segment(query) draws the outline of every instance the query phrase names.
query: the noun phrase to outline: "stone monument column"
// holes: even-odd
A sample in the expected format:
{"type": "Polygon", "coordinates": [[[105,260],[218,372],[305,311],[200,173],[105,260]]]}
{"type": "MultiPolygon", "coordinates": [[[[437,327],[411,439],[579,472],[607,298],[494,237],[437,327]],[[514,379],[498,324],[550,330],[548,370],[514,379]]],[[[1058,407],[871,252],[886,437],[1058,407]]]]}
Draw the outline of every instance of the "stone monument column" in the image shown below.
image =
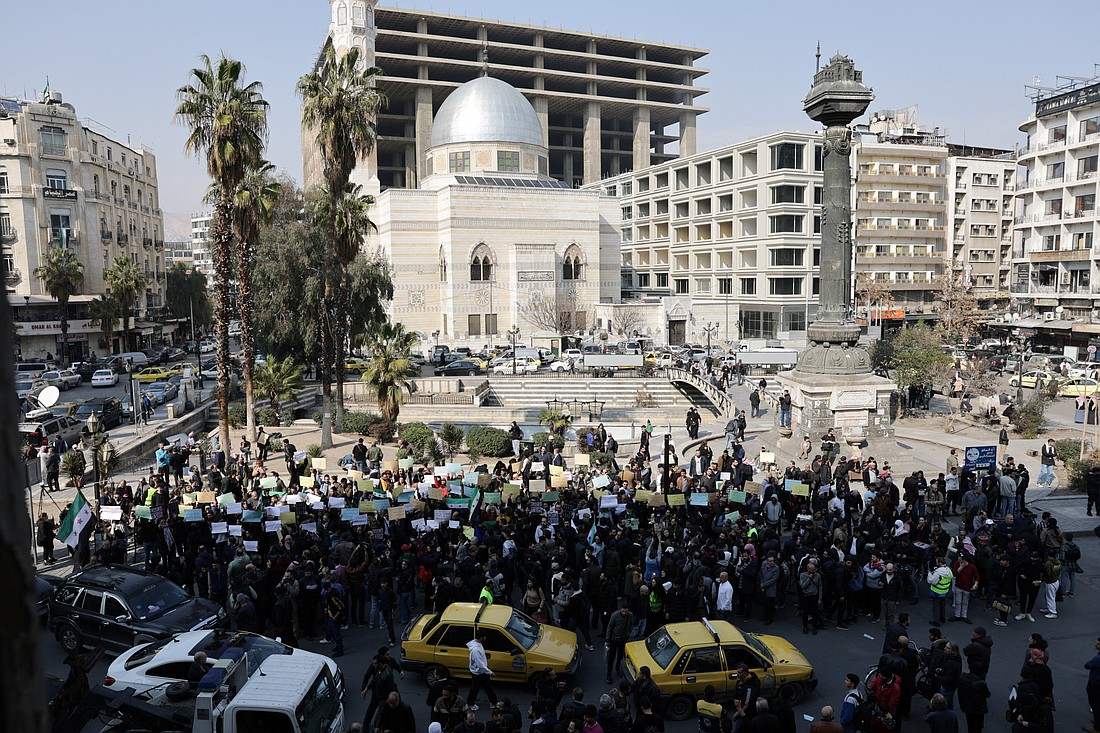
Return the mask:
{"type": "Polygon", "coordinates": [[[823,145],[823,191],[819,309],[816,320],[808,326],[809,347],[800,353],[795,370],[780,375],[780,383],[791,392],[795,408],[791,428],[780,428],[780,433],[789,437],[794,430],[816,439],[831,427],[851,446],[890,437],[889,418],[890,396],[895,386],[888,380],[872,374],[869,354],[857,345],[861,330],[854,321],[851,186],[852,121],[863,114],[874,97],[872,90],[863,84],[862,75],[848,56],[835,55],[826,67],[818,70],[803,106],[807,115],[825,126],[823,145]]]}

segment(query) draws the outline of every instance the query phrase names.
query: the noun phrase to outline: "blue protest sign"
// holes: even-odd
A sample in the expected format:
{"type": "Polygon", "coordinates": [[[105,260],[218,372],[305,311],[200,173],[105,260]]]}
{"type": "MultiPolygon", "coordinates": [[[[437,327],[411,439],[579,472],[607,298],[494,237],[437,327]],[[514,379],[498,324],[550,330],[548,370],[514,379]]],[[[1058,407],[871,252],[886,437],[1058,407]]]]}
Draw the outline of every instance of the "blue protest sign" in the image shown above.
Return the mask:
{"type": "Polygon", "coordinates": [[[966,447],[963,468],[969,470],[995,468],[997,460],[997,446],[988,446],[966,447]]]}

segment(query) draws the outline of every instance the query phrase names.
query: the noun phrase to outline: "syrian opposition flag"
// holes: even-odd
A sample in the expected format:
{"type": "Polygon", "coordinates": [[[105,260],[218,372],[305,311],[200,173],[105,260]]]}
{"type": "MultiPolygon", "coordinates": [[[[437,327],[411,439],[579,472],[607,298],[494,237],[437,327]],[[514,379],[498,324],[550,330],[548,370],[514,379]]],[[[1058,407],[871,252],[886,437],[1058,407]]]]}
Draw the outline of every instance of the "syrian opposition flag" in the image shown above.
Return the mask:
{"type": "Polygon", "coordinates": [[[79,489],[64,520],[58,529],[57,536],[69,547],[75,549],[86,536],[94,524],[94,517],[91,507],[81,493],[79,489]]]}

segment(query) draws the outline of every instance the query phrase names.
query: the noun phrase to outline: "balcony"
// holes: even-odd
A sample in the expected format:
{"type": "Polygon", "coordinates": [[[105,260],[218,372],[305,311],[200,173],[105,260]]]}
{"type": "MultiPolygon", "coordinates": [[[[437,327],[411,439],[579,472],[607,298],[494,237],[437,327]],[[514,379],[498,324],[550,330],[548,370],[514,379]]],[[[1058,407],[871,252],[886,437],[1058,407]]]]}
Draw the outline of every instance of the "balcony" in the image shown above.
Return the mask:
{"type": "Polygon", "coordinates": [[[9,243],[14,242],[18,240],[18,234],[16,230],[10,228],[0,231],[0,242],[9,243]]]}
{"type": "Polygon", "coordinates": [[[1030,253],[1030,261],[1036,262],[1086,261],[1092,259],[1092,253],[1091,249],[1083,249],[1071,250],[1060,250],[1034,251],[1030,253]]]}
{"type": "Polygon", "coordinates": [[[144,237],[142,241],[143,247],[147,250],[151,248],[153,243],[152,238],[144,237]]]}
{"type": "Polygon", "coordinates": [[[166,273],[163,271],[156,271],[156,280],[159,282],[164,282],[166,278],[166,273]]]}
{"type": "Polygon", "coordinates": [[[887,180],[899,182],[918,183],[924,183],[935,180],[943,180],[946,178],[945,174],[934,172],[929,172],[909,171],[903,172],[892,170],[881,170],[879,171],[860,171],[858,175],[862,178],[865,176],[878,180],[887,180]]]}
{"type": "Polygon", "coordinates": [[[159,251],[163,250],[164,246],[163,240],[153,240],[153,246],[155,251],[159,251]]]}
{"type": "Polygon", "coordinates": [[[4,272],[4,280],[6,288],[14,288],[22,282],[22,275],[19,269],[14,267],[4,272]]]}
{"type": "Polygon", "coordinates": [[[155,272],[151,270],[144,270],[145,279],[148,281],[153,281],[155,278],[155,272]]]}
{"type": "Polygon", "coordinates": [[[94,191],[88,194],[91,198],[108,202],[110,202],[112,197],[108,194],[98,191],[94,191]]]}
{"type": "Polygon", "coordinates": [[[142,205],[141,207],[140,205],[140,210],[144,213],[149,214],[150,212],[150,207],[142,205]]]}
{"type": "Polygon", "coordinates": [[[49,228],[48,240],[51,245],[59,245],[79,244],[79,235],[74,229],[68,228],[49,228]]]}
{"type": "Polygon", "coordinates": [[[101,241],[105,243],[108,242],[113,241],[114,237],[114,233],[109,230],[101,230],[100,235],[101,241]]]}
{"type": "Polygon", "coordinates": [[[124,246],[128,244],[129,240],[129,236],[123,233],[119,233],[117,238],[119,246],[124,246]]]}

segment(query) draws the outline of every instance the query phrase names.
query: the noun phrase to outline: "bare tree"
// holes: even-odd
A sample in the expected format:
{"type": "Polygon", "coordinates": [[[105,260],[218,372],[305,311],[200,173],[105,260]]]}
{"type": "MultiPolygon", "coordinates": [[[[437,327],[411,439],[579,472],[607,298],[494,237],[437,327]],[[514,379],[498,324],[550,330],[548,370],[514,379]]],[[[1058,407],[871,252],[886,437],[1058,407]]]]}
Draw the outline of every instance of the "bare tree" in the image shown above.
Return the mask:
{"type": "Polygon", "coordinates": [[[558,310],[555,299],[548,297],[543,297],[537,300],[532,300],[525,305],[520,307],[519,314],[526,322],[536,329],[552,333],[559,336],[572,332],[572,313],[558,310]]]}
{"type": "Polygon", "coordinates": [[[951,343],[975,336],[979,333],[980,323],[978,319],[980,312],[977,300],[962,270],[957,270],[949,267],[944,270],[941,288],[935,300],[940,319],[939,328],[951,343]]]}
{"type": "Polygon", "coordinates": [[[868,272],[859,273],[856,285],[856,294],[857,304],[867,309],[868,325],[871,325],[873,313],[871,308],[888,308],[894,304],[893,293],[886,284],[875,279],[868,272]]]}
{"type": "Polygon", "coordinates": [[[620,307],[615,309],[615,320],[612,324],[616,331],[619,335],[630,336],[644,324],[644,318],[639,308],[631,307],[620,307]]]}
{"type": "MultiPolygon", "coordinates": [[[[6,489],[0,493],[0,566],[3,570],[5,591],[0,602],[0,618],[4,619],[3,641],[0,645],[0,729],[25,733],[42,733],[48,729],[39,645],[40,631],[34,600],[34,573],[30,564],[31,548],[30,526],[26,497],[28,489],[22,478],[26,476],[19,449],[18,416],[12,359],[6,358],[0,366],[0,475],[7,476],[6,489]]],[[[12,354],[12,313],[9,305],[5,304],[0,309],[0,353],[12,354]]]]}

